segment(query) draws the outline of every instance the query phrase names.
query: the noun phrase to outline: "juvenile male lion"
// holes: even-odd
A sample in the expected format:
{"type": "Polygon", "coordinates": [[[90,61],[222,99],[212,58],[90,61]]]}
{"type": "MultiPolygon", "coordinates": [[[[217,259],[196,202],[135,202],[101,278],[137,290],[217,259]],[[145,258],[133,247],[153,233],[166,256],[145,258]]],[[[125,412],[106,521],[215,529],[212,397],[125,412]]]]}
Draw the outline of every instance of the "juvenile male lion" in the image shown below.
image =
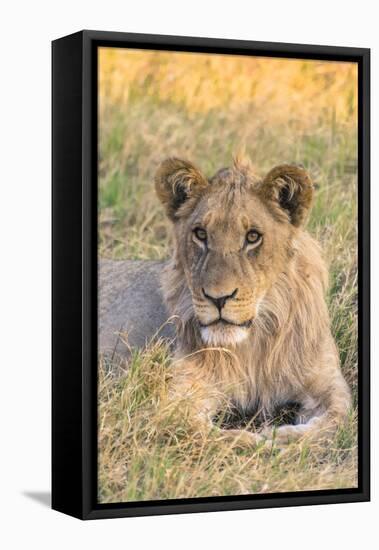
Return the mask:
{"type": "Polygon", "coordinates": [[[105,274],[119,268],[118,287],[123,295],[113,286],[113,302],[109,299],[110,285],[102,291],[100,304],[105,304],[105,320],[117,310],[121,321],[122,315],[133,316],[127,309],[134,299],[148,300],[152,293],[155,306],[141,323],[150,334],[171,315],[177,318],[177,336],[175,392],[193,396],[193,406],[198,419],[207,425],[226,403],[246,413],[259,415],[266,423],[261,433],[244,431],[240,434],[253,443],[273,434],[267,423],[286,403],[297,403],[295,424],[279,426],[274,434],[278,441],[331,430],[346,416],[350,403],[350,392],[340,370],[338,354],[330,329],[329,317],[324,297],[327,284],[327,271],[317,242],[303,229],[314,197],[312,182],[304,169],[290,165],[277,166],[263,179],[256,178],[247,160],[235,160],[233,167],[220,170],[209,180],[191,163],[172,157],[160,165],[155,180],[156,191],[174,227],[174,255],[164,267],[162,286],[167,312],[159,296],[158,276],[162,263],[146,264],[148,276],[143,278],[144,267],[139,265],[140,275],[133,279],[131,263],[105,266],[105,274]]]}

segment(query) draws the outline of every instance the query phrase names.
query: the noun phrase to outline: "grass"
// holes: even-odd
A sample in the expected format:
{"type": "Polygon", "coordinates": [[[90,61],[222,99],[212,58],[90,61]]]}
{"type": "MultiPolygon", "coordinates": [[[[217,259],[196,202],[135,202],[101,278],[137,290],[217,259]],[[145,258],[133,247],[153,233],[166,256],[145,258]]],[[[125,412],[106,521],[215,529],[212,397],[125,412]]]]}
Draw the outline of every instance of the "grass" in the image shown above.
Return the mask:
{"type": "Polygon", "coordinates": [[[343,373],[353,391],[354,405],[348,422],[327,446],[301,442],[284,449],[245,449],[235,441],[224,441],[216,429],[200,435],[185,413],[185,403],[169,404],[167,397],[171,358],[165,342],[155,342],[143,350],[135,350],[125,369],[125,377],[111,376],[112,365],[104,359],[99,360],[99,501],[111,502],[353,487],[357,485],[356,421],[357,363],[357,206],[356,202],[357,176],[356,67],[350,64],[245,59],[243,64],[239,58],[197,58],[191,55],[105,50],[100,55],[99,255],[107,258],[164,259],[170,254],[170,226],[154,193],[152,182],[156,166],[167,156],[176,155],[193,160],[208,176],[229,163],[233,152],[244,144],[260,174],[282,162],[299,162],[308,169],[316,182],[317,194],[308,229],[321,242],[330,270],[329,306],[333,332],[339,348],[343,373]]]}
{"type": "Polygon", "coordinates": [[[101,502],[112,502],[276,492],[348,487],[355,484],[356,459],[355,448],[356,419],[353,412],[346,427],[340,430],[331,445],[326,448],[306,443],[294,444],[283,450],[262,448],[246,449],[236,441],[225,441],[215,427],[207,434],[199,433],[186,413],[186,402],[168,402],[167,395],[170,373],[170,357],[167,349],[163,343],[156,343],[147,350],[135,353],[131,361],[126,376],[116,379],[110,374],[106,365],[100,364],[99,404],[100,408],[99,444],[100,450],[99,498],[101,502]]]}

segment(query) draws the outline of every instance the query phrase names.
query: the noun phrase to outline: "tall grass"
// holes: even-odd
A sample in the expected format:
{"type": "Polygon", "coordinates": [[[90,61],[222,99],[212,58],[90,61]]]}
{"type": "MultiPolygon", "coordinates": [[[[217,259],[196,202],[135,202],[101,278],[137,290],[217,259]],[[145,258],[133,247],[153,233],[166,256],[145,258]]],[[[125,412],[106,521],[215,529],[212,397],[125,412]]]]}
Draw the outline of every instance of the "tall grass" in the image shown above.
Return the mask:
{"type": "MultiPolygon", "coordinates": [[[[156,166],[167,156],[176,155],[194,161],[208,176],[230,162],[232,153],[243,144],[262,175],[275,165],[284,162],[300,162],[310,171],[316,183],[316,198],[308,229],[321,242],[330,270],[330,288],[328,299],[334,335],[339,348],[343,371],[356,399],[357,371],[357,204],[357,73],[355,64],[180,54],[104,49],[100,55],[99,255],[108,258],[161,259],[170,254],[170,226],[154,193],[152,182],[156,166]]],[[[303,443],[289,446],[285,451],[261,449],[242,449],[238,442],[222,441],[217,430],[202,436],[180,410],[173,410],[166,402],[167,380],[170,375],[170,356],[164,343],[156,343],[144,350],[136,351],[125,367],[125,376],[118,378],[111,375],[112,367],[101,358],[99,366],[99,499],[104,502],[299,490],[355,486],[357,482],[356,453],[356,406],[352,411],[348,425],[340,430],[328,449],[303,443]]]]}

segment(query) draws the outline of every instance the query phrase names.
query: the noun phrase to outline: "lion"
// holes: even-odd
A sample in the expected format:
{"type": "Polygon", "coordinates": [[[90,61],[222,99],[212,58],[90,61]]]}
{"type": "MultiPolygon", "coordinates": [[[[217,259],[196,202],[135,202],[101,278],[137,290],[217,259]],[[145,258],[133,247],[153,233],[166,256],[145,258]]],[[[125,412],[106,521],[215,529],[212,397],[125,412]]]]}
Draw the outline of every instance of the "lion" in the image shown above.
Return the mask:
{"type": "Polygon", "coordinates": [[[248,158],[236,157],[231,167],[224,168],[208,179],[190,162],[174,157],[162,162],[155,176],[156,193],[173,225],[174,247],[172,258],[166,262],[107,262],[101,267],[100,310],[100,349],[114,345],[114,334],[121,328],[127,331],[130,345],[141,345],[164,326],[164,336],[176,338],[171,392],[176,396],[189,396],[194,417],[200,426],[210,427],[219,413],[226,408],[260,419],[261,428],[230,430],[254,445],[264,441],[287,442],[304,436],[317,437],[335,430],[345,419],[351,404],[351,394],[340,368],[338,351],[332,335],[325,297],[328,279],[328,273],[319,245],[305,229],[313,200],[314,188],[310,177],[304,168],[288,164],[276,166],[263,179],[256,175],[248,158]],[[296,404],[293,422],[278,426],[271,424],[279,410],[289,404],[296,404]]]}

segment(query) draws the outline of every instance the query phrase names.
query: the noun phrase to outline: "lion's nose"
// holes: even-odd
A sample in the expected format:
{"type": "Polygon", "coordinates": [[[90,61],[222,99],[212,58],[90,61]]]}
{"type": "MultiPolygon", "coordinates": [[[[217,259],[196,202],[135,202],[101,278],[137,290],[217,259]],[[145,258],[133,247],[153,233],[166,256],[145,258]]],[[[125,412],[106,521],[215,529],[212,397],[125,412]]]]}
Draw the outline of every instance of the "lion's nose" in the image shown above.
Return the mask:
{"type": "Polygon", "coordinates": [[[235,297],[237,293],[238,289],[235,289],[231,294],[218,297],[212,296],[206,293],[204,289],[202,287],[202,291],[205,297],[206,298],[212,302],[217,308],[220,313],[227,300],[235,298],[235,297]]]}

